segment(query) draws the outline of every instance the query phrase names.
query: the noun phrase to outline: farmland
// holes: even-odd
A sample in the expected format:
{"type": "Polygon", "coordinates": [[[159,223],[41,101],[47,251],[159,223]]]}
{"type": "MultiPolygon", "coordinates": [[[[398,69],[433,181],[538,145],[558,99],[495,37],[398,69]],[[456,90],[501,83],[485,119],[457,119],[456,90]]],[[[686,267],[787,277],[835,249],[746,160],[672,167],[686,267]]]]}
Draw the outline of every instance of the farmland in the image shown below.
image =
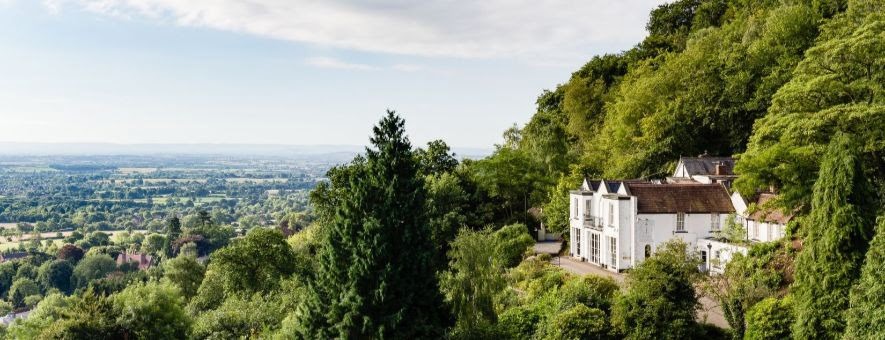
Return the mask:
{"type": "Polygon", "coordinates": [[[280,158],[265,159],[242,157],[184,156],[0,156],[0,231],[5,235],[0,242],[0,248],[17,247],[18,239],[13,242],[6,240],[9,235],[27,240],[33,232],[41,232],[44,240],[56,237],[56,233],[80,229],[91,230],[159,230],[170,216],[188,217],[201,210],[209,212],[217,223],[248,227],[274,224],[283,214],[308,210],[307,194],[323,177],[334,162],[309,162],[280,158]]]}

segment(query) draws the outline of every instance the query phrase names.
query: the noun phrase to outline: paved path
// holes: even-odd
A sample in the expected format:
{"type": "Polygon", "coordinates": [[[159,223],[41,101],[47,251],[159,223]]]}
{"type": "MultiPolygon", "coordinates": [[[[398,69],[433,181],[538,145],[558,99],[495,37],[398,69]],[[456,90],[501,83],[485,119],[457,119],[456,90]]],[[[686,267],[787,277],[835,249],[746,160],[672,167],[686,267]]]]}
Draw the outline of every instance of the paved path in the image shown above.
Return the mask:
{"type": "MultiPolygon", "coordinates": [[[[566,256],[564,257],[554,257],[551,262],[570,272],[580,275],[586,275],[590,274],[608,277],[612,278],[622,286],[625,282],[625,274],[615,273],[586,262],[581,262],[566,256]]],[[[721,309],[715,301],[707,297],[701,296],[699,300],[701,307],[697,314],[697,321],[708,323],[723,328],[730,328],[724,317],[721,309]]],[[[552,247],[549,243],[555,242],[542,242],[535,245],[537,253],[539,248],[544,249],[552,247]]],[[[556,248],[558,250],[559,245],[557,241],[556,248]]]]}

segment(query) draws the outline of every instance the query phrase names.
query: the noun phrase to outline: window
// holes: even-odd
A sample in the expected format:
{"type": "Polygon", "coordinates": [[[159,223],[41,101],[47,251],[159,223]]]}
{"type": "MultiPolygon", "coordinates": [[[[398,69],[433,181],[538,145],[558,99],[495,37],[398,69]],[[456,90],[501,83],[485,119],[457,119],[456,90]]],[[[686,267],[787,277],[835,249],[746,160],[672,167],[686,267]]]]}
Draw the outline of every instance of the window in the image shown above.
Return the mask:
{"type": "Polygon", "coordinates": [[[614,205],[610,203],[609,206],[609,222],[608,220],[609,225],[614,225],[614,205]]]}
{"type": "Polygon", "coordinates": [[[720,229],[720,217],[718,213],[712,213],[711,216],[711,230],[715,231],[719,231],[720,229]]]}
{"type": "Polygon", "coordinates": [[[652,250],[651,245],[645,245],[644,250],[644,258],[648,259],[651,255],[652,250]]]}
{"type": "Polygon", "coordinates": [[[616,269],[617,269],[617,238],[611,237],[610,238],[610,262],[611,268],[616,269]]]}
{"type": "Polygon", "coordinates": [[[759,239],[759,223],[754,221],[753,226],[753,238],[755,239],[759,239]]]}
{"type": "Polygon", "coordinates": [[[703,264],[706,265],[707,263],[707,251],[701,251],[701,259],[703,264]]]}
{"type": "Polygon", "coordinates": [[[576,228],[575,227],[576,245],[577,254],[580,258],[581,252],[581,239],[580,235],[581,235],[580,229],[576,228]]]}
{"type": "Polygon", "coordinates": [[[591,240],[590,244],[591,252],[591,262],[598,264],[600,263],[600,235],[598,234],[591,233],[591,240]]]}
{"type": "Polygon", "coordinates": [[[585,210],[584,214],[590,216],[588,215],[592,215],[591,212],[591,200],[586,200],[585,203],[585,210]]]}
{"type": "Polygon", "coordinates": [[[768,240],[766,241],[771,241],[775,238],[774,237],[773,233],[775,226],[773,223],[769,223],[768,226],[768,240]]]}
{"type": "Polygon", "coordinates": [[[578,213],[579,206],[578,199],[576,198],[572,201],[574,201],[573,208],[574,212],[574,216],[576,219],[579,215],[579,211],[578,213]]]}
{"type": "Polygon", "coordinates": [[[684,213],[679,212],[681,213],[677,213],[676,220],[676,232],[684,232],[685,230],[685,218],[684,213]]]}

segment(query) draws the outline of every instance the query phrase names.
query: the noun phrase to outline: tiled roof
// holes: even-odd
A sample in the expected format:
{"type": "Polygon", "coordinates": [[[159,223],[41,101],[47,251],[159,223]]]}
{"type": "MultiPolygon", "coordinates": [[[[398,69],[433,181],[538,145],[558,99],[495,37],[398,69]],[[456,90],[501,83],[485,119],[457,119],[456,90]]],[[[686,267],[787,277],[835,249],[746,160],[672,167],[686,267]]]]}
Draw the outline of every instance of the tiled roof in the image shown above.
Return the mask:
{"type": "Polygon", "coordinates": [[[756,211],[749,218],[755,221],[768,222],[773,222],[786,225],[792,217],[791,215],[785,215],[781,209],[772,209],[764,205],[776,197],[776,195],[770,193],[761,193],[756,201],[756,211]]]}
{"type": "Polygon", "coordinates": [[[634,183],[626,182],[630,195],[637,197],[638,213],[734,213],[734,208],[726,188],[720,184],[654,184],[634,183]]]}
{"type": "Polygon", "coordinates": [[[681,157],[680,159],[689,175],[716,175],[716,165],[723,165],[724,172],[717,175],[720,175],[734,175],[733,168],[734,170],[734,159],[731,157],[708,157],[705,156],[701,157],[681,157]]]}

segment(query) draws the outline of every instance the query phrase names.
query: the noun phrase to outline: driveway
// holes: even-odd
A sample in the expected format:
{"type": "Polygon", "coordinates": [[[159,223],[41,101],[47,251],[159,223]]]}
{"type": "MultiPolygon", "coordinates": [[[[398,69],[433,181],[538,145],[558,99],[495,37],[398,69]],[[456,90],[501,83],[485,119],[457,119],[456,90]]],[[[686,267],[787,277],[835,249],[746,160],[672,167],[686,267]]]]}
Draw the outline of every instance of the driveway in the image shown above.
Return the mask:
{"type": "MultiPolygon", "coordinates": [[[[551,262],[569,272],[580,275],[589,275],[589,274],[608,277],[612,278],[622,286],[625,284],[626,275],[609,271],[589,263],[579,261],[567,256],[563,257],[554,257],[551,262]]],[[[700,296],[699,300],[701,307],[697,313],[696,319],[700,322],[711,324],[726,329],[731,328],[725,319],[718,303],[708,297],[700,296]]],[[[535,245],[536,253],[539,246],[546,247],[553,247],[547,243],[555,243],[553,242],[540,242],[535,245]]],[[[558,251],[559,243],[555,242],[558,251]]]]}

